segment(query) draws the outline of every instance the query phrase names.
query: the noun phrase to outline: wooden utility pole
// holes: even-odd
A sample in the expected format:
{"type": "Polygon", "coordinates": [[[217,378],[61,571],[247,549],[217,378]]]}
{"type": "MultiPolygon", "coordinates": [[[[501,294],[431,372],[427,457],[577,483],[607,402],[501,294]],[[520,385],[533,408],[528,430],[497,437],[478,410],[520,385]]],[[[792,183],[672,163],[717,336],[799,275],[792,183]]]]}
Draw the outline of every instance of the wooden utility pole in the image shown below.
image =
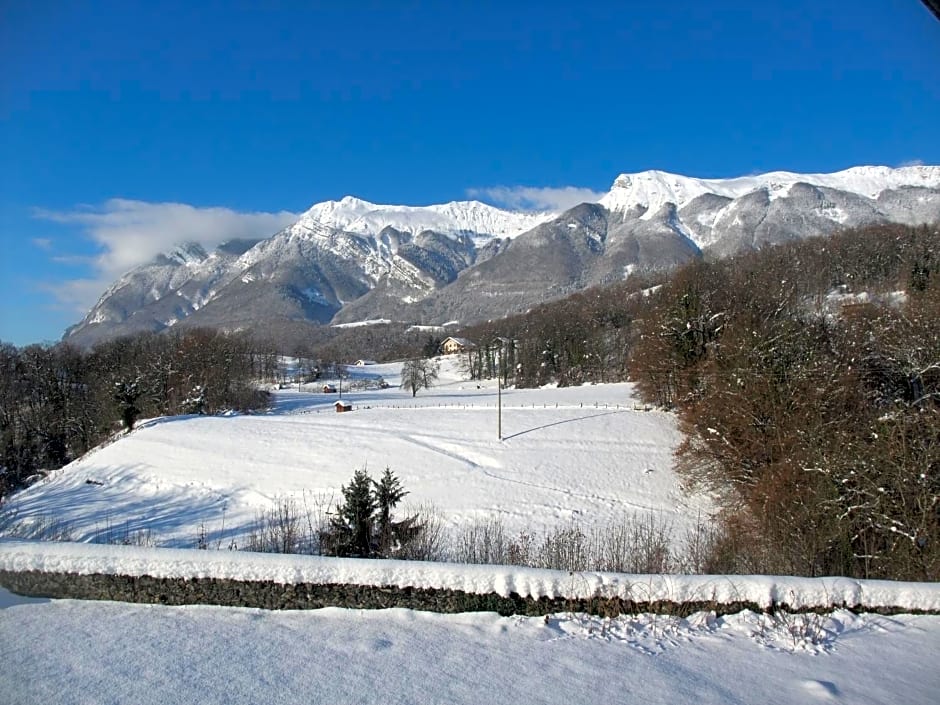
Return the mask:
{"type": "Polygon", "coordinates": [[[499,352],[497,352],[496,356],[498,400],[498,439],[502,441],[501,422],[501,379],[500,368],[501,356],[499,352]]]}

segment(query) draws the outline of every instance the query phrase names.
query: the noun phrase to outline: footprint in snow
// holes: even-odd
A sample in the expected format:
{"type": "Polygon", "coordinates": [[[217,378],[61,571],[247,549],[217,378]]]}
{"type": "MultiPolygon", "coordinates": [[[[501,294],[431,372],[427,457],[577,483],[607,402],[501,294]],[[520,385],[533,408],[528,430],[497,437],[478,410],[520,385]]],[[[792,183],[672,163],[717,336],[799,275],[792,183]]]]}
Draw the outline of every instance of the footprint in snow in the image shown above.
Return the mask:
{"type": "Polygon", "coordinates": [[[371,645],[372,650],[377,652],[380,651],[384,651],[389,649],[393,646],[393,642],[391,640],[383,638],[374,639],[371,645]]]}

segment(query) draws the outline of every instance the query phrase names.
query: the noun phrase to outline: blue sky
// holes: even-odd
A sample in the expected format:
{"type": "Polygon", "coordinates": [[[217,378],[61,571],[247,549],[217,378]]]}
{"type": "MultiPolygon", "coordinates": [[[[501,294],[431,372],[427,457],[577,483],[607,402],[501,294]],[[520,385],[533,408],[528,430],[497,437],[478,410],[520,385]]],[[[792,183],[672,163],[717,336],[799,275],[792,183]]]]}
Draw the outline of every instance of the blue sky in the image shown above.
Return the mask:
{"type": "Polygon", "coordinates": [[[727,177],[772,170],[827,172],[862,164],[940,163],[940,23],[916,0],[737,2],[361,2],[16,2],[0,0],[0,229],[4,250],[0,279],[0,340],[18,344],[57,339],[120,273],[180,238],[211,240],[225,234],[267,236],[314,203],[353,194],[373,202],[427,204],[476,196],[494,202],[551,205],[560,186],[604,192],[618,174],[655,168],[700,177],[727,177]]]}

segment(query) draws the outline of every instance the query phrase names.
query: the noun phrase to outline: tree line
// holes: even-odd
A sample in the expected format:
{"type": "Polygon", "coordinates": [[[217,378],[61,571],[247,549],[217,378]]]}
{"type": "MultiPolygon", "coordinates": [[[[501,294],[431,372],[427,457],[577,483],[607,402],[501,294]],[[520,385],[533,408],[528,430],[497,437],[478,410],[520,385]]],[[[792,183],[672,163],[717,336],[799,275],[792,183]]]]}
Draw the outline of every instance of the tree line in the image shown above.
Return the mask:
{"type": "Polygon", "coordinates": [[[614,285],[589,289],[560,300],[540,305],[525,313],[464,328],[459,334],[478,345],[466,355],[468,372],[471,378],[492,378],[499,374],[505,383],[521,387],[535,387],[554,382],[561,386],[622,381],[627,379],[635,320],[641,317],[646,305],[644,291],[667,277],[661,273],[638,277],[614,285]]]}
{"type": "Polygon", "coordinates": [[[707,489],[719,499],[723,536],[714,556],[716,571],[827,575],[922,580],[940,580],[940,260],[940,235],[936,229],[879,226],[823,239],[807,240],[715,262],[697,262],[682,268],[650,297],[631,352],[630,372],[646,400],[676,409],[686,438],[678,453],[680,471],[690,485],[707,489]]]}
{"type": "Polygon", "coordinates": [[[53,345],[33,345],[21,348],[0,342],[0,499],[41,472],[57,468],[82,455],[122,428],[131,429],[138,418],[185,413],[213,413],[227,409],[247,410],[266,406],[268,397],[255,384],[270,364],[270,356],[255,353],[248,338],[209,330],[192,330],[169,334],[146,334],[112,340],[87,352],[64,343],[53,345]]]}

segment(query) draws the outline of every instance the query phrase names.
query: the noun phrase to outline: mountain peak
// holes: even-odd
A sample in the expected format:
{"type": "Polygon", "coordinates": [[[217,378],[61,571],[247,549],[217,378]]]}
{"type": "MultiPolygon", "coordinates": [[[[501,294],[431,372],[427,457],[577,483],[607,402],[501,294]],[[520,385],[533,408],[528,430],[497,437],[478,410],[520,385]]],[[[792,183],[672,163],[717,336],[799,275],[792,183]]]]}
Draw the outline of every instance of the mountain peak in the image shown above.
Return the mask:
{"type": "Polygon", "coordinates": [[[861,166],[830,174],[802,174],[780,171],[728,179],[700,179],[656,170],[621,174],[598,204],[576,206],[562,214],[512,212],[477,201],[458,201],[426,206],[379,205],[351,196],[314,205],[293,225],[260,242],[232,242],[209,254],[192,243],[166,252],[156,261],[127,273],[106,292],[81,324],[69,330],[70,339],[87,343],[141,329],[160,330],[192,316],[191,324],[214,326],[242,325],[251,318],[260,326],[276,318],[325,322],[336,316],[345,321],[376,318],[435,321],[499,317],[585,286],[614,281],[640,269],[669,268],[707,251],[715,257],[851,227],[890,222],[913,225],[940,222],[940,166],[861,166]],[[532,230],[507,246],[497,241],[532,230]],[[433,231],[440,236],[416,237],[423,231],[433,231]]]}
{"type": "Polygon", "coordinates": [[[346,195],[338,201],[338,205],[347,208],[363,209],[367,210],[376,208],[375,204],[369,202],[352,195],[346,195]]]}

